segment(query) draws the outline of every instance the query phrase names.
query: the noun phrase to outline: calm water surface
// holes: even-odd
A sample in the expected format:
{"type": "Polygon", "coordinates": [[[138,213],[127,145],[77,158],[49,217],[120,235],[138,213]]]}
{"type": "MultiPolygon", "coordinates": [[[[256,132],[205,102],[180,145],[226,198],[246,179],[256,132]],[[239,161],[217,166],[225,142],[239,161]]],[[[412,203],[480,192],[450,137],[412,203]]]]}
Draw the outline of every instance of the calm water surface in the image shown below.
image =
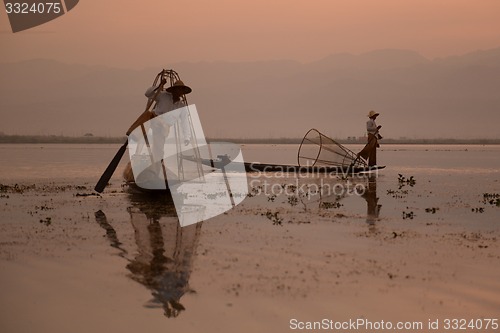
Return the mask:
{"type": "MultiPolygon", "coordinates": [[[[388,166],[379,173],[372,187],[383,206],[382,216],[397,218],[407,215],[413,218],[431,217],[425,209],[440,208],[440,219],[445,214],[456,223],[477,226],[473,221],[478,220],[483,221],[483,226],[496,227],[495,221],[500,218],[500,209],[484,202],[483,198],[484,194],[500,194],[500,145],[382,145],[378,158],[379,164],[388,166]],[[414,186],[406,185],[400,190],[399,175],[409,178],[413,176],[416,181],[414,186]],[[476,214],[471,214],[474,209],[482,210],[476,214]]],[[[2,144],[0,148],[0,152],[3,157],[0,167],[0,183],[6,184],[23,183],[57,183],[73,185],[83,185],[91,189],[121,145],[51,144],[2,144]]],[[[287,164],[297,164],[297,145],[241,145],[245,161],[287,164]]],[[[358,196],[347,196],[341,201],[344,208],[354,213],[364,214],[366,207],[363,200],[358,196]]],[[[128,158],[127,152],[110,182],[117,184],[122,183],[121,173],[128,158]]],[[[275,182],[294,184],[294,175],[286,180],[276,179],[275,182]]],[[[346,145],[353,151],[359,151],[363,145],[346,145]]],[[[369,181],[359,180],[368,189],[369,181]]],[[[249,181],[257,177],[249,174],[249,181]]],[[[250,182],[250,189],[257,183],[250,182]]],[[[333,182],[339,180],[335,178],[328,181],[333,182]]]]}
{"type": "MultiPolygon", "coordinates": [[[[484,200],[484,194],[500,194],[500,146],[422,145],[383,145],[379,154],[379,164],[388,166],[376,176],[345,180],[337,177],[302,177],[298,183],[296,177],[248,174],[249,181],[267,181],[284,187],[296,184],[314,185],[322,181],[325,186],[353,183],[363,186],[364,194],[334,195],[293,200],[286,196],[258,195],[247,199],[228,216],[201,223],[186,229],[179,228],[171,202],[121,192],[121,171],[129,157],[125,155],[112,180],[114,192],[107,189],[103,197],[75,198],[76,191],[89,193],[120,145],[0,144],[0,183],[4,185],[25,184],[57,184],[51,191],[39,193],[2,193],[0,224],[3,239],[0,243],[2,296],[0,322],[10,332],[85,332],[94,331],[125,332],[143,329],[154,332],[173,331],[219,331],[212,317],[223,318],[230,312],[237,315],[230,326],[234,329],[243,321],[246,328],[260,323],[259,329],[274,327],[276,331],[287,331],[286,320],[269,317],[266,310],[252,307],[252,299],[232,297],[233,289],[213,295],[212,285],[232,271],[228,268],[247,261],[263,265],[279,251],[264,252],[277,238],[281,258],[269,264],[278,266],[284,261],[295,262],[294,246],[279,245],[288,242],[287,228],[277,229],[272,226],[292,219],[291,230],[306,228],[309,239],[296,238],[294,242],[316,242],[322,230],[330,231],[345,224],[376,236],[378,227],[396,231],[428,233],[430,228],[438,233],[442,225],[449,233],[473,237],[483,231],[485,235],[500,229],[500,207],[484,200]],[[234,240],[242,239],[234,249],[226,249],[218,243],[229,230],[234,240]],[[211,273],[209,281],[192,270],[197,259],[201,269],[211,273]],[[59,185],[73,186],[71,192],[58,193],[59,185]],[[247,222],[233,227],[229,222],[241,218],[247,222]],[[416,183],[399,182],[401,176],[414,179],[416,183]],[[336,225],[326,221],[338,211],[336,225]],[[211,251],[224,253],[221,259],[214,257],[211,251]],[[312,219],[319,219],[310,227],[306,224],[312,219]],[[199,294],[193,292],[191,284],[198,288],[199,294]],[[250,223],[259,218],[259,226],[250,223]],[[17,255],[25,259],[17,263],[17,255]]],[[[296,164],[297,145],[241,145],[245,160],[266,163],[296,164]]],[[[258,280],[271,272],[256,266],[247,271],[244,263],[234,276],[260,288],[267,288],[258,280]]],[[[282,285],[269,280],[270,289],[265,293],[269,308],[275,311],[294,304],[271,296],[282,285]]],[[[323,244],[314,253],[314,245],[303,248],[312,252],[312,264],[325,256],[323,244]]],[[[329,305],[334,304],[333,299],[318,299],[326,305],[321,316],[331,315],[329,305]]],[[[393,296],[382,292],[389,301],[396,300],[403,287],[393,296]]],[[[296,310],[286,310],[284,318],[304,308],[297,305],[296,310]]],[[[308,288],[309,281],[295,285],[295,289],[308,288]]],[[[366,238],[357,238],[355,243],[364,246],[366,238]]],[[[362,145],[349,145],[353,151],[360,151],[362,145]]],[[[301,270],[289,275],[295,277],[307,274],[301,270]]],[[[493,280],[487,280],[484,286],[490,288],[493,280]]],[[[260,306],[260,298],[255,296],[254,303],[260,306]]],[[[227,282],[235,289],[240,283],[227,282]]],[[[315,300],[308,300],[310,306],[317,304],[315,300]]],[[[288,275],[291,265],[281,275],[288,275]]],[[[254,191],[256,183],[251,183],[250,189],[254,191]]],[[[490,241],[486,236],[478,241],[490,241]]],[[[320,261],[317,270],[324,269],[320,261]]]]}
{"type": "MultiPolygon", "coordinates": [[[[98,178],[120,146],[112,144],[98,144],[94,145],[82,144],[0,144],[0,152],[2,159],[0,166],[0,179],[4,182],[10,181],[53,180],[68,178],[89,179],[98,178]]],[[[477,173],[489,173],[493,176],[497,176],[500,171],[500,145],[383,145],[379,151],[379,165],[387,165],[387,171],[413,170],[426,173],[464,173],[468,172],[477,173]]],[[[297,145],[242,145],[243,154],[246,161],[287,164],[297,164],[297,145]]],[[[362,145],[345,145],[355,152],[361,150],[362,145]]],[[[119,168],[123,167],[128,158],[126,153],[119,168]]]]}

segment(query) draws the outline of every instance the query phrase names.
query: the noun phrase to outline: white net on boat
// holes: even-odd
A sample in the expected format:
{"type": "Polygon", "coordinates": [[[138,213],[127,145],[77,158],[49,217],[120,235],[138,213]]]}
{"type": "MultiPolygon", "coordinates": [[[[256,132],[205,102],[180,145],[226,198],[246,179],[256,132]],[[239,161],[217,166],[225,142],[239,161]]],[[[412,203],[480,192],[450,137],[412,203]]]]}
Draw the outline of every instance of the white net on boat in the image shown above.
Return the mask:
{"type": "Polygon", "coordinates": [[[315,129],[310,129],[304,137],[299,148],[298,155],[298,162],[299,166],[304,166],[308,167],[315,166],[331,166],[350,167],[366,167],[366,162],[361,158],[357,158],[355,153],[334,140],[315,129]]]}

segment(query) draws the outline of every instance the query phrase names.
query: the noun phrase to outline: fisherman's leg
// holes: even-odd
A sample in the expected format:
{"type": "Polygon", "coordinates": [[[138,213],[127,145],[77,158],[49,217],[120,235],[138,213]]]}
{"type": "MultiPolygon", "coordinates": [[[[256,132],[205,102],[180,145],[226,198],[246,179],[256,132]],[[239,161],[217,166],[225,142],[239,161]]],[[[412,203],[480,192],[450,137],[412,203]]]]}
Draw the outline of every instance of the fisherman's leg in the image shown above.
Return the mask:
{"type": "Polygon", "coordinates": [[[370,153],[372,148],[371,144],[370,133],[368,137],[367,143],[363,148],[357,155],[357,157],[361,157],[365,160],[368,160],[370,156],[370,153]]]}
{"type": "Polygon", "coordinates": [[[368,139],[367,143],[364,147],[357,155],[358,157],[362,157],[363,159],[368,160],[369,156],[370,156],[370,152],[372,148],[371,147],[370,137],[368,137],[368,139]]]}
{"type": "Polygon", "coordinates": [[[366,160],[368,159],[369,154],[368,143],[357,155],[357,157],[361,157],[366,160]]]}
{"type": "Polygon", "coordinates": [[[375,166],[377,164],[376,157],[376,146],[375,146],[370,153],[370,155],[368,163],[369,166],[375,166]]]}
{"type": "Polygon", "coordinates": [[[158,116],[154,122],[151,127],[152,129],[152,139],[150,143],[152,157],[154,162],[157,162],[163,159],[164,151],[165,140],[168,135],[168,131],[163,121],[161,121],[158,116]]]}
{"type": "Polygon", "coordinates": [[[182,132],[184,140],[183,141],[185,145],[188,145],[191,141],[191,130],[189,122],[189,116],[187,107],[183,107],[180,111],[180,119],[182,132]]]}
{"type": "Polygon", "coordinates": [[[162,172],[161,161],[165,155],[164,148],[166,138],[169,132],[168,127],[160,117],[156,117],[151,123],[152,134],[148,136],[148,141],[149,146],[147,151],[150,157],[148,162],[151,164],[138,175],[136,175],[136,183],[147,184],[151,184],[160,180],[159,176],[162,172]]]}
{"type": "Polygon", "coordinates": [[[373,166],[376,165],[376,153],[377,145],[378,143],[376,138],[375,135],[369,134],[369,142],[367,145],[369,148],[368,164],[369,166],[373,166]]]}
{"type": "Polygon", "coordinates": [[[123,178],[124,178],[126,182],[133,182],[134,180],[133,170],[132,169],[131,162],[128,162],[123,172],[123,178]]]}

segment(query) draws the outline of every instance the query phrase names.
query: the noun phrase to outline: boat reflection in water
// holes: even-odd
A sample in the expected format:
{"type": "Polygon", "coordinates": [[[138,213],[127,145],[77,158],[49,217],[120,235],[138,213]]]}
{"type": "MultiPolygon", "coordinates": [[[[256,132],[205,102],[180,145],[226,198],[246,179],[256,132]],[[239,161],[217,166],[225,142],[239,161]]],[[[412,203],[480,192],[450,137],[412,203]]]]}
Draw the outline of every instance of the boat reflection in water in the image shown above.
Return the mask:
{"type": "Polygon", "coordinates": [[[120,242],[114,229],[108,222],[105,214],[101,210],[95,213],[97,223],[106,230],[106,234],[111,246],[120,250],[119,255],[125,258],[130,262],[126,266],[130,273],[129,277],[143,285],[150,290],[152,297],[144,306],[150,308],[163,308],[166,317],[175,317],[186,308],[181,304],[181,299],[184,294],[192,292],[188,284],[195,251],[197,246],[202,224],[198,223],[184,227],[180,226],[171,197],[167,195],[161,195],[129,194],[131,206],[127,208],[134,231],[137,248],[133,257],[129,254],[120,242]]]}

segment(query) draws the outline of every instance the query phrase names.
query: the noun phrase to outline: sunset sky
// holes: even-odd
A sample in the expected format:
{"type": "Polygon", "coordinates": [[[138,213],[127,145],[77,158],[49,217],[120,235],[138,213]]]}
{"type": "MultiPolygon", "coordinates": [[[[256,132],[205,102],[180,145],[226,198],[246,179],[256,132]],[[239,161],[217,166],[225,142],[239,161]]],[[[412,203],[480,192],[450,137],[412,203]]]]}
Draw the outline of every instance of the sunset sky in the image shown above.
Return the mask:
{"type": "Polygon", "coordinates": [[[245,61],[287,59],[303,62],[314,61],[335,53],[347,52],[356,54],[377,49],[394,48],[415,50],[430,59],[500,46],[500,1],[496,0],[314,0],[254,0],[250,1],[226,0],[193,0],[189,1],[145,0],[141,1],[123,0],[116,1],[82,0],[72,11],[60,18],[30,30],[12,34],[5,11],[0,14],[0,63],[36,58],[49,58],[71,63],[95,64],[131,68],[141,68],[185,61],[245,61]]]}
{"type": "Polygon", "coordinates": [[[175,68],[194,89],[189,102],[199,104],[203,112],[204,127],[209,136],[246,137],[258,136],[299,137],[310,127],[320,127],[333,136],[363,135],[366,113],[371,109],[383,112],[384,137],[473,138],[498,138],[499,102],[498,96],[500,39],[500,0],[210,0],[173,1],[169,0],[81,0],[76,7],[63,16],[40,26],[12,34],[6,11],[0,11],[0,61],[5,71],[0,78],[0,132],[27,134],[31,133],[80,135],[90,132],[100,135],[120,135],[143,109],[143,92],[161,68],[175,68]],[[398,66],[398,61],[425,61],[426,67],[381,73],[365,70],[361,74],[348,66],[334,73],[332,67],[347,56],[330,57],[340,53],[350,53],[362,65],[398,66]],[[454,60],[427,61],[453,56],[462,56],[470,53],[471,69],[454,68],[450,73],[446,68],[454,60]],[[24,80],[34,71],[42,74],[30,78],[30,83],[40,88],[26,92],[24,80]],[[262,80],[272,79],[274,84],[262,85],[262,80]],[[85,76],[70,76],[80,71],[87,71],[85,76]],[[411,129],[400,125],[411,122],[411,129]],[[28,63],[12,63],[35,59],[28,63]],[[372,58],[363,57],[368,51],[372,58]]]}

